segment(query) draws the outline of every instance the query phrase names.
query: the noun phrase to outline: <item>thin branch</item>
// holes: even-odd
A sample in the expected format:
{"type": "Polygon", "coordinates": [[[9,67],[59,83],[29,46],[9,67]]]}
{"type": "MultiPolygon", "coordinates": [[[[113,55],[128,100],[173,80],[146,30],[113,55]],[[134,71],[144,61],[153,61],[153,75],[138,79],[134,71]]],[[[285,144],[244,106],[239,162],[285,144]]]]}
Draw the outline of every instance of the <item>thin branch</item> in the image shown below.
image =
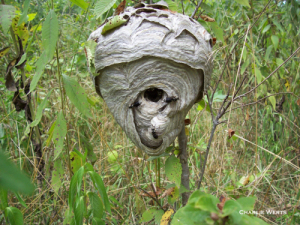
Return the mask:
{"type": "Polygon", "coordinates": [[[270,74],[260,83],[249,91],[233,99],[233,101],[239,98],[245,97],[248,94],[252,92],[256,89],[269,78],[274,74],[285,64],[300,50],[300,47],[298,47],[293,53],[292,55],[291,55],[280,65],[270,74]]]}
{"type": "Polygon", "coordinates": [[[160,208],[164,211],[165,211],[160,203],[158,199],[149,194],[148,192],[143,189],[139,187],[135,187],[138,189],[142,191],[156,202],[160,208]]]}
{"type": "Polygon", "coordinates": [[[191,14],[191,18],[194,18],[195,15],[201,5],[203,1],[204,0],[200,0],[198,3],[198,4],[195,9],[192,15],[191,14]]]}

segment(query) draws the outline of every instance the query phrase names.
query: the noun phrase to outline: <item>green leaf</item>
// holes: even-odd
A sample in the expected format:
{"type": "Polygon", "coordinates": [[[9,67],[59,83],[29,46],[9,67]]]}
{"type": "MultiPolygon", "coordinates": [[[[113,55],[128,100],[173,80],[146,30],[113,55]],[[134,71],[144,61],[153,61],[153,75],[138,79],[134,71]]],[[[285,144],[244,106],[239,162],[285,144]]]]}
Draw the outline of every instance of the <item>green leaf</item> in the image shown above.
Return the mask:
{"type": "Polygon", "coordinates": [[[99,17],[110,9],[112,8],[112,7],[116,2],[116,0],[101,0],[97,1],[97,2],[95,6],[94,13],[94,14],[96,17],[97,20],[99,17]]]}
{"type": "Polygon", "coordinates": [[[36,72],[34,76],[30,85],[30,90],[32,93],[35,89],[39,80],[46,65],[48,61],[46,54],[46,52],[43,52],[39,59],[37,60],[36,65],[36,72]]]}
{"type": "Polygon", "coordinates": [[[71,2],[85,10],[87,9],[89,4],[84,1],[85,0],[70,0],[71,2]]]}
{"type": "Polygon", "coordinates": [[[12,21],[16,14],[15,11],[15,7],[11,5],[0,5],[0,13],[1,17],[0,18],[0,22],[2,26],[3,32],[4,34],[8,34],[7,33],[12,23],[12,21]]]}
{"type": "Polygon", "coordinates": [[[155,216],[155,223],[160,224],[160,222],[162,218],[163,214],[164,216],[164,211],[161,209],[157,210],[156,209],[155,216]]]}
{"type": "Polygon", "coordinates": [[[0,210],[4,211],[7,206],[8,208],[8,201],[7,194],[7,190],[4,189],[0,187],[0,210]]]}
{"type": "Polygon", "coordinates": [[[62,166],[63,165],[63,161],[59,158],[58,159],[54,161],[54,165],[52,173],[51,184],[53,188],[55,193],[58,193],[58,191],[62,184],[63,174],[64,176],[64,170],[62,166]]]}
{"type": "Polygon", "coordinates": [[[272,19],[272,21],[281,32],[284,33],[285,31],[281,25],[277,20],[272,19]]]}
{"type": "Polygon", "coordinates": [[[223,215],[226,216],[232,214],[234,212],[239,212],[237,211],[241,210],[241,206],[237,201],[233,200],[227,200],[225,203],[225,204],[223,208],[223,215]]]}
{"type": "Polygon", "coordinates": [[[278,36],[274,35],[272,35],[271,38],[275,51],[277,50],[279,42],[279,40],[278,36]]]}
{"type": "Polygon", "coordinates": [[[211,28],[217,39],[218,40],[222,41],[223,44],[224,42],[223,33],[223,29],[218,26],[217,22],[212,22],[208,23],[211,25],[211,28]]]}
{"type": "Polygon", "coordinates": [[[268,24],[263,30],[262,33],[264,34],[265,33],[270,29],[271,25],[272,24],[268,24]]]}
{"type": "Polygon", "coordinates": [[[107,211],[111,214],[111,210],[110,205],[106,191],[103,181],[99,174],[95,173],[97,172],[90,171],[87,173],[89,173],[94,185],[94,187],[96,187],[101,196],[102,199],[106,210],[107,211]]]}
{"type": "Polygon", "coordinates": [[[27,15],[28,17],[28,21],[31,21],[36,17],[37,13],[32,13],[27,15]]]}
{"type": "Polygon", "coordinates": [[[55,13],[54,10],[50,10],[50,11],[46,18],[42,28],[42,41],[46,56],[47,60],[47,61],[51,60],[54,54],[55,49],[58,38],[58,31],[59,33],[58,25],[58,21],[55,13]]]}
{"type": "Polygon", "coordinates": [[[255,73],[257,81],[257,84],[261,83],[262,79],[262,75],[261,72],[257,66],[255,66],[255,73]]]}
{"type": "Polygon", "coordinates": [[[48,99],[52,91],[53,90],[50,90],[47,95],[43,100],[39,106],[38,105],[37,111],[35,116],[35,120],[29,125],[32,127],[37,126],[40,121],[41,120],[43,111],[46,106],[48,102],[48,99]]]}
{"type": "Polygon", "coordinates": [[[34,190],[34,186],[31,182],[29,178],[14,165],[7,157],[7,156],[0,151],[0,188],[17,192],[21,192],[25,194],[31,194],[34,190]]]}
{"type": "Polygon", "coordinates": [[[196,208],[189,204],[186,205],[186,206],[179,209],[175,214],[172,220],[171,225],[191,225],[208,224],[204,221],[208,218],[210,218],[210,212],[204,211],[201,210],[196,208]]]}
{"type": "Polygon", "coordinates": [[[108,156],[108,162],[111,164],[115,162],[117,160],[118,156],[118,152],[115,150],[111,150],[113,151],[109,151],[107,154],[108,156]]]}
{"type": "Polygon", "coordinates": [[[74,212],[75,217],[76,225],[83,225],[83,215],[85,210],[84,207],[85,209],[84,200],[84,196],[79,196],[81,197],[77,198],[76,205],[74,212]]]}
{"type": "Polygon", "coordinates": [[[105,225],[105,223],[102,219],[94,217],[92,220],[92,225],[105,225]]]}
{"type": "Polygon", "coordinates": [[[154,216],[156,211],[158,210],[155,208],[151,208],[147,210],[142,214],[141,222],[148,222],[153,219],[154,216]]]}
{"type": "Polygon", "coordinates": [[[17,26],[20,26],[23,22],[26,23],[27,21],[27,12],[29,8],[30,4],[30,0],[25,0],[24,5],[23,11],[22,15],[21,15],[19,20],[17,26]]]}
{"type": "Polygon", "coordinates": [[[205,211],[218,213],[219,211],[217,204],[219,203],[219,199],[218,198],[214,196],[209,194],[201,195],[197,202],[195,202],[195,207],[205,211]]]}
{"type": "Polygon", "coordinates": [[[207,112],[211,112],[210,109],[209,105],[208,104],[207,102],[206,105],[206,109],[205,106],[205,101],[203,98],[198,104],[197,110],[200,111],[204,109],[204,107],[207,112]]]}
{"type": "Polygon", "coordinates": [[[5,212],[7,216],[9,223],[9,224],[14,225],[21,225],[25,224],[23,222],[23,216],[21,212],[18,208],[12,207],[7,207],[5,210],[5,212]]]}
{"type": "Polygon", "coordinates": [[[168,5],[169,10],[173,11],[178,12],[178,2],[176,1],[169,0],[165,0],[165,1],[168,5]]]}
{"type": "Polygon", "coordinates": [[[172,155],[166,160],[165,167],[165,171],[166,175],[170,181],[176,182],[175,183],[178,188],[179,187],[180,187],[181,182],[181,178],[182,168],[180,162],[180,160],[173,155],[172,155]]]}
{"type": "Polygon", "coordinates": [[[249,1],[247,0],[235,0],[236,2],[244,6],[246,6],[250,8],[252,7],[249,5],[249,1]]]}
{"type": "Polygon", "coordinates": [[[82,165],[81,158],[75,151],[71,151],[70,153],[71,167],[73,173],[75,173],[82,165]]]}
{"type": "Polygon", "coordinates": [[[84,167],[82,166],[72,177],[69,190],[69,196],[68,200],[70,209],[71,211],[73,209],[75,200],[76,198],[76,194],[79,198],[80,195],[81,187],[84,171],[84,167]]]}
{"type": "Polygon", "coordinates": [[[95,52],[97,44],[94,40],[90,40],[86,42],[85,41],[84,47],[85,45],[85,51],[87,60],[87,64],[89,71],[90,72],[92,76],[97,76],[97,73],[95,71],[95,64],[94,60],[95,56],[95,52]]]}
{"type": "Polygon", "coordinates": [[[63,81],[67,96],[68,96],[71,101],[81,113],[89,117],[91,116],[90,111],[89,103],[87,99],[87,96],[84,89],[79,85],[77,81],[66,75],[63,75],[63,81]]]}
{"type": "Polygon", "coordinates": [[[61,111],[58,115],[53,133],[53,135],[52,139],[54,142],[56,147],[54,153],[54,160],[56,160],[59,156],[62,151],[65,137],[67,132],[67,125],[64,116],[62,112],[61,111]]]}
{"type": "Polygon", "coordinates": [[[14,194],[18,200],[20,204],[26,208],[28,207],[22,198],[18,193],[19,192],[14,192],[14,194]]]}
{"type": "Polygon", "coordinates": [[[26,59],[27,57],[27,53],[24,53],[19,61],[16,65],[17,66],[21,65],[26,59]]]}
{"type": "MultiPolygon", "coordinates": [[[[273,109],[276,110],[276,100],[275,96],[272,96],[268,97],[269,98],[268,99],[272,105],[273,109]]],[[[268,92],[268,96],[270,95],[268,92]]]]}
{"type": "Polygon", "coordinates": [[[243,210],[246,211],[250,211],[254,209],[254,205],[256,200],[256,197],[242,197],[238,199],[237,198],[237,202],[241,205],[243,210]]]}
{"type": "Polygon", "coordinates": [[[103,203],[100,198],[97,194],[92,192],[88,192],[87,194],[89,198],[91,209],[93,216],[94,217],[98,218],[102,218],[103,216],[104,209],[103,208],[103,203]]]}
{"type": "Polygon", "coordinates": [[[268,47],[266,51],[265,58],[264,57],[265,61],[266,61],[270,60],[269,59],[270,54],[273,48],[273,45],[272,45],[268,46],[268,47]]]}
{"type": "Polygon", "coordinates": [[[125,23],[126,23],[128,19],[126,19],[121,16],[117,15],[118,16],[115,16],[106,23],[103,28],[101,32],[102,36],[103,35],[108,31],[120,26],[125,23]]]}

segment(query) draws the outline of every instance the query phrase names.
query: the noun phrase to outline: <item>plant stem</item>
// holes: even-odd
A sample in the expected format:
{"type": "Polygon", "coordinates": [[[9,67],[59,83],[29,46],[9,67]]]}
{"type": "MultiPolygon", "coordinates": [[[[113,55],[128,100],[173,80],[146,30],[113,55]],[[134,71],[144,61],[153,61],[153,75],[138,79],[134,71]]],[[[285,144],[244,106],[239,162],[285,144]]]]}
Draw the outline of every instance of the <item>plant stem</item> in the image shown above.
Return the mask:
{"type": "MultiPolygon", "coordinates": [[[[180,155],[179,155],[181,166],[182,166],[181,183],[187,190],[190,190],[189,185],[189,172],[188,161],[187,142],[187,137],[185,131],[185,123],[179,135],[178,136],[179,147],[180,155]]],[[[189,192],[186,192],[182,193],[182,203],[183,207],[187,203],[189,196],[190,193],[189,192]]]]}

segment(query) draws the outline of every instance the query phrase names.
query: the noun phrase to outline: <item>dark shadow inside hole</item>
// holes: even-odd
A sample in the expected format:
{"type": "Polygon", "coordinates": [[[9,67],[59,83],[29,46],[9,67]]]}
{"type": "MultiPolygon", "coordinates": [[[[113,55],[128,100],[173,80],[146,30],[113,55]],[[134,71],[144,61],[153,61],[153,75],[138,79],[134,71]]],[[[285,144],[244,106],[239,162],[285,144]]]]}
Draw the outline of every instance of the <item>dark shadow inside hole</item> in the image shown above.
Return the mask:
{"type": "Polygon", "coordinates": [[[161,98],[162,100],[163,94],[163,90],[156,88],[149,88],[151,89],[147,89],[144,93],[144,97],[145,99],[153,102],[158,102],[161,98]]]}

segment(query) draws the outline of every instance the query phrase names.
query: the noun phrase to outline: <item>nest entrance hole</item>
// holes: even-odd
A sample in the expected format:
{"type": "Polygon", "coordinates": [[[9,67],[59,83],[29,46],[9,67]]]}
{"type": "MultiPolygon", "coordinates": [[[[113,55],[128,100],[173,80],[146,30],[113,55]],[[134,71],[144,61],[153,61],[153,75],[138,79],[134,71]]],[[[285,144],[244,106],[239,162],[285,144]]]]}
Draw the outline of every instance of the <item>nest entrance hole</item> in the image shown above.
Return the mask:
{"type": "Polygon", "coordinates": [[[156,88],[149,88],[151,89],[147,89],[144,93],[144,98],[149,101],[153,102],[157,102],[162,99],[164,91],[160,89],[156,88]]]}

